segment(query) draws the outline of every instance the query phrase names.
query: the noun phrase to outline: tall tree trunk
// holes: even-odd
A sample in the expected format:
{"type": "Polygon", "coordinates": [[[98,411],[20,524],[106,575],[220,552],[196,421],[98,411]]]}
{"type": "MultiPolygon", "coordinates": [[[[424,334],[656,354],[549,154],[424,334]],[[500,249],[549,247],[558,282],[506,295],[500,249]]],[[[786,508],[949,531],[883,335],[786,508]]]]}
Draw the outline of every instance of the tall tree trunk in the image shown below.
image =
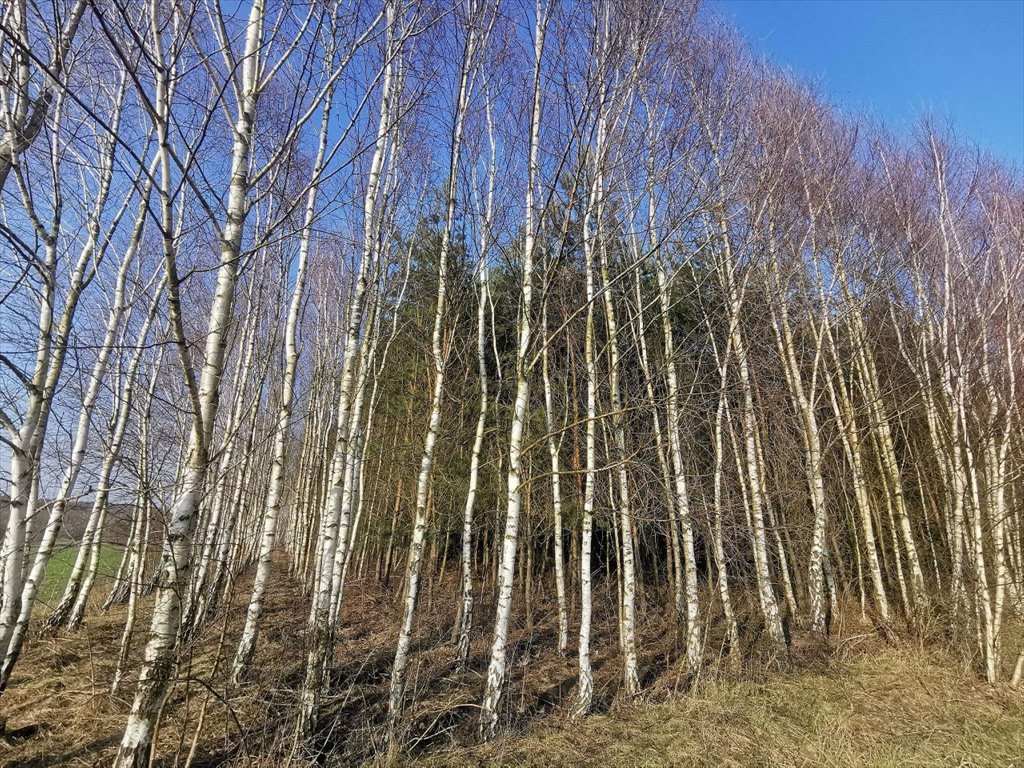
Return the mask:
{"type": "Polygon", "coordinates": [[[334,93],[332,88],[325,97],[318,148],[307,195],[299,252],[286,322],[284,343],[285,369],[281,385],[281,399],[274,431],[273,455],[266,504],[264,509],[257,568],[243,629],[232,665],[231,676],[236,683],[240,681],[250,663],[255,647],[275,547],[277,524],[284,496],[284,475],[299,355],[297,336],[299,316],[302,309],[307,265],[312,236],[317,194],[324,167],[334,93]]]}
{"type": "Polygon", "coordinates": [[[499,706],[506,678],[508,629],[512,606],[512,594],[518,539],[522,476],[522,448],[527,418],[530,374],[528,356],[532,338],[531,320],[533,285],[533,268],[537,237],[534,195],[539,174],[540,128],[542,97],[541,78],[543,58],[549,12],[543,5],[543,0],[537,0],[535,17],[534,66],[526,190],[521,294],[515,366],[516,384],[512,421],[509,434],[506,517],[496,584],[497,597],[493,639],[481,712],[480,728],[482,736],[487,740],[495,735],[499,717],[499,706]]]}
{"type": "MultiPolygon", "coordinates": [[[[122,741],[115,762],[115,768],[142,768],[149,764],[154,721],[167,693],[175,660],[181,607],[180,598],[189,583],[192,555],[191,548],[197,505],[205,483],[210,460],[209,449],[213,431],[239,264],[244,226],[248,205],[250,153],[259,83],[260,55],[263,40],[264,0],[253,0],[246,26],[245,47],[242,60],[238,110],[233,132],[230,187],[214,298],[210,313],[198,403],[190,438],[188,464],[181,493],[175,500],[167,530],[168,547],[163,556],[159,585],[139,682],[122,741]]],[[[176,282],[169,273],[168,282],[176,282]]]]}

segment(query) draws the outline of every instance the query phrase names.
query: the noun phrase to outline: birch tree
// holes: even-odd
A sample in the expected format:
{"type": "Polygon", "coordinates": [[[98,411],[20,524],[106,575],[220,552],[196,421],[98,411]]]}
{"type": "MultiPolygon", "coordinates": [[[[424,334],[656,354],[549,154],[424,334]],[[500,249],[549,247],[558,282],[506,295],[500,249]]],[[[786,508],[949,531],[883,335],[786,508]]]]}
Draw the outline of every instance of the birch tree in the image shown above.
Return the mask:
{"type": "MultiPolygon", "coordinates": [[[[262,0],[253,1],[244,28],[244,48],[237,57],[228,45],[220,49],[232,76],[230,84],[235,99],[231,119],[232,152],[224,224],[219,228],[220,248],[215,291],[211,307],[199,382],[194,381],[180,325],[175,328],[193,405],[187,468],[170,516],[166,535],[168,545],[163,554],[160,579],[138,687],[115,764],[119,766],[142,766],[149,761],[154,720],[167,693],[173,666],[181,614],[180,598],[189,583],[192,560],[192,536],[196,523],[196,512],[211,463],[211,447],[232,308],[239,271],[250,191],[260,174],[251,171],[253,137],[258,117],[257,108],[260,94],[291,52],[287,44],[282,58],[276,63],[264,53],[266,9],[262,0]]],[[[168,143],[170,96],[166,68],[164,30],[153,7],[150,32],[153,57],[160,64],[154,101],[157,105],[154,118],[160,138],[164,182],[169,181],[171,148],[168,143]]],[[[179,286],[173,244],[165,250],[168,287],[173,296],[179,286]]],[[[223,18],[218,20],[215,35],[225,29],[223,18]]],[[[301,33],[290,46],[299,44],[301,33]]]]}
{"type": "Polygon", "coordinates": [[[522,452],[529,396],[529,382],[528,357],[533,337],[531,322],[534,260],[537,245],[535,188],[538,182],[541,120],[542,116],[542,77],[545,39],[552,8],[538,0],[535,8],[533,81],[525,198],[525,219],[522,250],[521,285],[515,366],[516,383],[513,415],[510,428],[505,529],[502,541],[500,563],[497,578],[497,599],[493,638],[481,712],[480,729],[486,739],[494,736],[499,717],[499,707],[507,670],[507,646],[522,496],[522,452]]]}

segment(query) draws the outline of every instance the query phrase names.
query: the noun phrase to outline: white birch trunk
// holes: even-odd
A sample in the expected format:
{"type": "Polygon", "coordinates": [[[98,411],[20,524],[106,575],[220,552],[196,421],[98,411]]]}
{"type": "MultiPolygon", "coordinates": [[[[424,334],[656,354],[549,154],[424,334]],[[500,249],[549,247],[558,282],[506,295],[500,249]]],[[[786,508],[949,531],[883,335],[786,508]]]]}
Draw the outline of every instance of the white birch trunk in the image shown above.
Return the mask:
{"type": "Polygon", "coordinates": [[[815,408],[815,385],[820,350],[815,355],[810,384],[805,383],[798,359],[790,321],[786,295],[774,243],[769,243],[770,265],[774,296],[769,297],[772,306],[777,345],[784,364],[785,377],[793,405],[800,419],[801,437],[805,455],[805,474],[813,515],[812,538],[808,569],[810,600],[810,628],[820,638],[825,638],[828,631],[828,601],[825,582],[825,564],[827,557],[825,540],[827,515],[822,467],[822,450],[815,408]]]}
{"type": "Polygon", "coordinates": [[[456,216],[457,188],[464,123],[475,77],[475,64],[477,41],[474,26],[476,10],[470,5],[467,9],[467,26],[452,133],[448,170],[448,187],[446,197],[446,211],[438,261],[436,302],[431,339],[431,354],[433,381],[430,412],[417,481],[413,532],[406,575],[406,592],[404,600],[404,612],[392,670],[389,697],[388,732],[389,748],[393,751],[398,747],[396,727],[404,706],[405,678],[410,652],[414,620],[418,599],[427,521],[427,495],[436,442],[440,426],[447,354],[444,340],[447,309],[448,269],[456,216]]]}
{"type": "Polygon", "coordinates": [[[333,644],[332,599],[333,572],[338,542],[344,481],[350,444],[351,420],[358,361],[357,357],[370,271],[375,249],[375,234],[380,184],[389,137],[394,125],[397,96],[394,92],[394,60],[401,46],[396,27],[397,9],[389,1],[386,5],[385,48],[379,120],[363,203],[363,243],[348,309],[337,411],[337,437],[330,474],[330,484],[321,521],[321,534],[318,538],[319,553],[315,567],[316,579],[310,617],[310,637],[305,679],[301,690],[297,734],[301,739],[311,732],[317,718],[324,675],[333,644]]]}
{"type": "Polygon", "coordinates": [[[211,309],[199,393],[199,411],[195,412],[189,447],[188,464],[181,493],[175,500],[167,530],[168,549],[164,553],[159,584],[139,682],[122,741],[114,765],[118,768],[143,768],[149,764],[154,721],[167,693],[174,664],[181,610],[180,597],[189,584],[192,554],[192,539],[198,502],[204,487],[210,460],[209,456],[238,271],[244,224],[248,206],[250,152],[254,125],[264,21],[264,0],[253,0],[246,26],[245,47],[240,68],[240,84],[231,158],[231,176],[215,293],[211,309]]]}
{"type": "Polygon", "coordinates": [[[459,667],[464,669],[469,657],[474,605],[473,586],[473,548],[472,529],[479,474],[480,458],[485,431],[488,407],[488,376],[486,362],[487,327],[486,312],[489,301],[489,251],[493,211],[496,170],[496,146],[491,115],[490,92],[484,94],[490,152],[485,209],[480,233],[479,254],[477,269],[477,359],[480,394],[479,408],[471,456],[467,494],[463,515],[461,570],[461,599],[457,657],[459,667]]]}
{"type": "MultiPolygon", "coordinates": [[[[636,618],[635,598],[636,586],[630,493],[626,465],[627,453],[620,379],[620,356],[614,295],[607,258],[606,244],[602,241],[598,245],[600,260],[606,329],[608,336],[611,420],[614,451],[615,475],[618,487],[617,500],[620,534],[619,546],[621,554],[621,625],[624,660],[624,686],[627,696],[634,697],[639,694],[639,685],[635,630],[636,618]]],[[[697,629],[695,619],[687,632],[697,629]]],[[[677,487],[681,475],[677,471],[677,487]]]]}
{"type": "Polygon", "coordinates": [[[507,669],[508,626],[511,614],[521,501],[522,469],[522,449],[527,416],[529,389],[528,353],[532,338],[531,322],[533,283],[533,267],[536,247],[535,188],[539,173],[540,127],[542,99],[541,74],[548,14],[538,0],[535,21],[534,67],[526,189],[521,298],[516,356],[516,389],[509,439],[506,518],[496,585],[497,595],[493,639],[481,710],[480,731],[485,740],[495,735],[507,669]]]}
{"type": "Polygon", "coordinates": [[[316,199],[325,158],[333,99],[333,90],[329,90],[325,98],[319,143],[307,197],[297,265],[285,329],[284,351],[285,355],[285,369],[281,385],[281,399],[274,431],[273,455],[266,503],[264,511],[257,567],[245,622],[233,662],[231,676],[236,684],[240,681],[250,663],[263,610],[263,601],[269,577],[275,547],[277,523],[281,510],[284,492],[284,474],[299,354],[297,331],[300,312],[302,308],[307,264],[316,209],[316,199]]]}
{"type": "Polygon", "coordinates": [[[562,503],[559,452],[561,439],[556,437],[556,433],[549,366],[547,308],[546,299],[542,309],[542,335],[544,346],[542,350],[542,376],[543,380],[548,451],[550,459],[552,500],[554,524],[554,561],[558,618],[559,625],[557,650],[560,655],[565,655],[568,644],[568,618],[566,604],[566,593],[563,546],[562,503]]]}
{"type": "Polygon", "coordinates": [[[752,525],[752,539],[760,605],[769,637],[779,647],[785,646],[785,638],[778,604],[770,574],[763,502],[763,493],[756,441],[757,428],[753,393],[746,350],[740,323],[741,295],[737,287],[734,272],[736,265],[733,256],[726,221],[719,219],[718,232],[723,248],[721,272],[728,303],[730,341],[736,356],[737,366],[743,399],[741,418],[745,459],[746,480],[749,486],[749,509],[752,525]]]}
{"type": "Polygon", "coordinates": [[[668,390],[666,424],[674,481],[675,504],[681,524],[683,572],[686,601],[686,667],[693,675],[699,670],[702,653],[702,630],[699,619],[698,588],[694,536],[686,478],[687,471],[682,454],[681,438],[679,432],[680,416],[678,407],[679,393],[676,369],[674,337],[669,313],[670,309],[669,281],[663,260],[656,254],[656,264],[666,372],[668,390]]]}

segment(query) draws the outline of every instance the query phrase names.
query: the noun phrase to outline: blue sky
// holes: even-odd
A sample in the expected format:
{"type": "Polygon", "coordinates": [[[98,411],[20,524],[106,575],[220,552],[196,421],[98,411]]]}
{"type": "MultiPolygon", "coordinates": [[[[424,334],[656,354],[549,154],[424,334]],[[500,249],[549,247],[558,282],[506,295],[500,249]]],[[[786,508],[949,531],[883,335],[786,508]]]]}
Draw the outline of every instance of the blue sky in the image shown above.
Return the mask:
{"type": "Polygon", "coordinates": [[[1024,0],[711,0],[717,11],[748,38],[754,51],[765,55],[806,79],[819,80],[829,98],[844,108],[878,117],[898,132],[908,131],[922,111],[951,119],[958,135],[1021,169],[1024,165],[1024,0]]]}

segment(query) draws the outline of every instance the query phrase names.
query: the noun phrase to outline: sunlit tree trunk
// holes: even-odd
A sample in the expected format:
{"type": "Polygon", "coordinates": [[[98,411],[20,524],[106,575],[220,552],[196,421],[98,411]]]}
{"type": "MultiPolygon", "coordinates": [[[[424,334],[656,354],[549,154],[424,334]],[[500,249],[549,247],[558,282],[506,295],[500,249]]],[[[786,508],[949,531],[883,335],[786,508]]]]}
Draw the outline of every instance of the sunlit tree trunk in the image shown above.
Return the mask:
{"type": "Polygon", "coordinates": [[[727,226],[724,220],[718,220],[718,233],[723,251],[720,272],[727,299],[729,336],[735,355],[743,402],[741,411],[742,441],[745,453],[744,469],[749,489],[749,509],[752,525],[752,541],[759,600],[769,636],[776,645],[783,646],[785,642],[781,616],[770,573],[760,465],[757,448],[757,428],[754,398],[746,347],[740,322],[741,296],[734,273],[737,266],[733,257],[727,226]]]}
{"type": "Polygon", "coordinates": [[[266,504],[264,510],[257,567],[245,622],[233,662],[231,674],[236,684],[242,678],[251,660],[263,610],[263,602],[269,578],[275,546],[277,525],[284,496],[284,476],[299,354],[297,335],[300,314],[302,309],[307,265],[310,251],[320,177],[324,168],[334,93],[329,89],[324,101],[319,143],[307,194],[303,225],[293,286],[286,320],[284,344],[285,368],[281,384],[281,396],[277,419],[274,429],[273,455],[266,504]]]}
{"type": "Polygon", "coordinates": [[[486,196],[479,237],[479,255],[477,267],[477,360],[480,395],[479,407],[470,461],[470,470],[466,500],[463,515],[461,566],[461,599],[459,631],[457,645],[457,659],[460,667],[466,666],[469,656],[474,607],[473,584],[473,518],[479,479],[480,459],[488,413],[487,328],[486,315],[490,300],[489,256],[494,210],[495,183],[497,170],[496,145],[491,108],[491,95],[488,88],[484,93],[490,155],[487,170],[486,196]]]}
{"type": "MultiPolygon", "coordinates": [[[[83,397],[69,463],[57,497],[51,505],[42,539],[35,554],[31,570],[24,583],[19,619],[11,637],[0,676],[0,690],[5,686],[22,647],[37,593],[63,523],[64,514],[73,495],[86,454],[94,410],[129,301],[126,295],[126,284],[128,275],[137,253],[145,219],[145,212],[150,186],[146,183],[129,244],[117,273],[115,281],[111,310],[108,317],[103,341],[90,373],[89,382],[83,397]]],[[[159,293],[152,301],[150,313],[144,325],[147,332],[159,298],[159,293]]],[[[136,349],[141,351],[145,338],[137,342],[136,349]]]]}
{"type": "MultiPolygon", "coordinates": [[[[828,633],[828,601],[825,582],[827,514],[822,466],[822,448],[815,406],[818,365],[821,355],[819,350],[814,351],[812,369],[807,382],[798,359],[787,298],[788,287],[783,280],[774,243],[769,241],[769,267],[772,280],[770,301],[772,308],[776,342],[784,364],[785,378],[793,405],[800,419],[802,440],[805,457],[805,473],[813,516],[812,537],[808,568],[810,600],[810,628],[821,639],[828,633]]],[[[769,231],[769,238],[775,236],[769,231]]]]}
{"type": "Polygon", "coordinates": [[[623,406],[620,379],[620,353],[617,328],[617,314],[614,304],[614,294],[607,259],[606,244],[599,239],[598,245],[609,355],[609,383],[611,407],[612,442],[615,448],[613,459],[615,479],[617,483],[617,500],[620,538],[622,595],[621,600],[622,616],[621,625],[624,660],[624,685],[627,696],[636,696],[639,692],[635,628],[636,622],[636,586],[633,533],[631,523],[632,512],[627,469],[627,452],[625,432],[623,424],[623,406]]]}
{"type": "Polygon", "coordinates": [[[404,705],[405,677],[410,651],[414,619],[417,605],[427,519],[427,495],[436,442],[440,425],[446,366],[448,351],[445,344],[445,325],[447,318],[448,271],[451,254],[458,196],[457,185],[465,120],[476,74],[476,60],[480,43],[475,27],[480,10],[470,3],[466,9],[464,50],[458,77],[459,82],[451,136],[445,216],[438,259],[437,292],[431,340],[431,354],[433,381],[430,411],[417,482],[413,530],[406,575],[406,589],[403,617],[392,672],[389,699],[389,747],[393,752],[398,747],[396,727],[404,705]]]}
{"type": "Polygon", "coordinates": [[[882,621],[889,622],[890,610],[877,549],[877,540],[870,497],[867,485],[860,433],[841,359],[836,349],[831,326],[825,325],[822,334],[833,362],[833,372],[826,380],[839,429],[839,433],[848,465],[858,515],[864,538],[864,549],[867,561],[867,568],[873,589],[875,605],[882,621]]]}
{"type": "Polygon", "coordinates": [[[691,517],[689,494],[686,482],[687,468],[683,458],[680,433],[679,390],[676,368],[674,336],[670,316],[670,285],[664,262],[657,253],[656,265],[668,396],[666,403],[666,419],[672,468],[675,505],[678,511],[682,533],[682,554],[686,604],[686,664],[690,673],[696,673],[700,666],[703,640],[699,617],[697,572],[693,525],[691,517]]]}
{"type": "Polygon", "coordinates": [[[535,15],[534,46],[534,66],[526,188],[521,284],[515,365],[516,384],[512,420],[509,433],[506,518],[496,585],[497,596],[493,638],[480,719],[481,734],[486,738],[494,737],[499,717],[499,705],[505,681],[507,661],[508,628],[512,605],[512,593],[518,543],[522,477],[522,449],[527,417],[530,374],[528,356],[533,334],[531,323],[533,285],[533,271],[537,234],[536,229],[535,190],[540,170],[539,163],[542,92],[541,76],[549,10],[538,0],[535,15]]]}
{"type": "MultiPolygon", "coordinates": [[[[142,768],[149,763],[154,721],[166,694],[174,663],[181,609],[180,598],[189,583],[192,556],[191,547],[197,507],[205,482],[210,460],[209,451],[217,409],[219,391],[239,264],[245,218],[248,208],[250,154],[260,73],[260,53],[263,42],[264,0],[254,0],[246,23],[245,46],[240,66],[240,78],[231,157],[231,177],[214,300],[211,308],[197,406],[190,438],[188,464],[181,493],[175,500],[167,530],[168,549],[164,552],[159,584],[142,668],[132,708],[115,762],[117,768],[142,768]]],[[[154,39],[159,49],[161,45],[159,32],[154,39]]],[[[163,62],[162,52],[158,50],[158,60],[163,62]]],[[[168,105],[163,103],[164,119],[168,105]]],[[[168,282],[175,282],[169,273],[168,282]]],[[[160,87],[166,90],[166,80],[160,87]]]]}
{"type": "Polygon", "coordinates": [[[542,307],[542,335],[544,346],[542,350],[542,376],[543,380],[548,451],[550,460],[552,504],[553,512],[554,562],[558,619],[558,653],[562,655],[566,653],[568,642],[568,622],[564,565],[561,478],[559,454],[561,439],[556,433],[548,348],[549,344],[547,314],[547,301],[542,307]]]}
{"type": "MultiPolygon", "coordinates": [[[[584,355],[586,374],[585,460],[579,558],[580,578],[580,614],[578,652],[578,678],[576,695],[570,707],[570,717],[577,720],[588,714],[592,705],[594,690],[593,670],[590,656],[593,613],[593,582],[592,559],[594,515],[597,477],[596,433],[597,427],[597,391],[596,308],[596,250],[602,231],[603,178],[600,173],[595,173],[592,178],[585,203],[583,226],[583,244],[586,293],[584,355]]],[[[599,119],[597,129],[598,144],[603,143],[604,123],[599,119]]]]}
{"type": "Polygon", "coordinates": [[[319,552],[315,567],[316,579],[310,617],[310,636],[305,678],[301,691],[297,734],[303,737],[310,733],[317,717],[323,680],[333,643],[332,592],[334,566],[339,540],[339,530],[346,469],[352,429],[352,412],[358,369],[358,351],[368,286],[375,250],[375,237],[381,179],[390,136],[394,126],[398,95],[395,91],[395,60],[401,50],[402,40],[397,27],[397,10],[390,1],[386,6],[385,39],[385,62],[382,68],[380,112],[363,202],[363,240],[347,314],[337,411],[337,436],[330,473],[329,488],[321,520],[321,532],[317,538],[319,552]]]}

